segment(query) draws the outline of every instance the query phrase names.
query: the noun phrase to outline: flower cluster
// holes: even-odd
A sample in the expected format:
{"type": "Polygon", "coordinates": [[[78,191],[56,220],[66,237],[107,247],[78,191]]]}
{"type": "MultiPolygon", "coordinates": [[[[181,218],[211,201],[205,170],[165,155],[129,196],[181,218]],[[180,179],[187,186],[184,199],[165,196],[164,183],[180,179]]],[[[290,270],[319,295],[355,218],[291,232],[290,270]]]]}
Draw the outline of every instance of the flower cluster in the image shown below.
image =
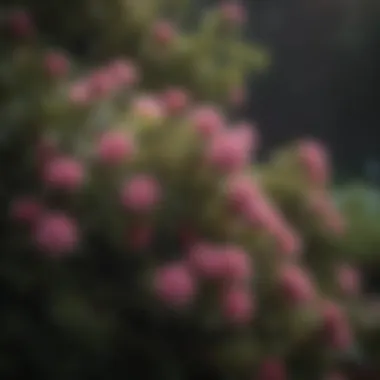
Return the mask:
{"type": "MultiPolygon", "coordinates": [[[[202,318],[210,312],[204,305],[205,294],[212,294],[213,311],[219,319],[218,325],[255,331],[265,317],[262,304],[268,296],[280,313],[293,314],[311,312],[315,321],[307,325],[301,335],[312,336],[320,330],[318,337],[328,350],[347,350],[353,342],[353,333],[347,316],[339,302],[323,292],[318,279],[304,260],[309,241],[287,218],[271,195],[266,193],[260,177],[250,173],[250,163],[260,145],[256,126],[246,122],[232,123],[214,104],[200,104],[191,100],[188,90],[177,87],[156,93],[139,93],[132,89],[126,120],[100,133],[94,130],[86,155],[79,149],[65,150],[58,135],[55,144],[50,144],[48,159],[40,154],[45,136],[36,143],[37,173],[43,192],[37,194],[21,194],[11,202],[10,219],[17,224],[27,226],[30,232],[30,242],[40,254],[54,259],[75,258],[87,245],[86,214],[97,208],[109,207],[110,215],[119,220],[117,227],[122,229],[120,249],[127,258],[135,257],[134,251],[149,257],[157,264],[141,268],[142,273],[151,273],[148,289],[162,310],[189,315],[200,309],[202,318]],[[164,223],[169,223],[170,230],[169,241],[179,241],[175,258],[168,260],[156,248],[155,243],[164,223]],[[93,202],[79,212],[66,204],[83,204],[95,196],[93,202]],[[218,215],[223,215],[228,226],[226,231],[218,230],[218,215]],[[173,160],[190,164],[187,170],[185,165],[172,172],[173,160]],[[64,207],[49,202],[59,195],[64,207]],[[170,214],[175,204],[179,209],[177,217],[170,214]],[[185,137],[185,142],[179,150],[168,143],[180,144],[185,137]],[[208,225],[213,219],[216,224],[211,233],[208,225]],[[97,190],[100,183],[102,187],[100,194],[97,190]]],[[[309,217],[320,221],[325,228],[338,234],[343,232],[342,220],[327,194],[325,173],[328,169],[323,154],[313,145],[306,141],[299,148],[300,168],[305,168],[310,182],[306,195],[309,217]]],[[[89,97],[98,95],[100,72],[107,83],[126,85],[134,84],[136,67],[120,63],[100,69],[88,79],[79,81],[87,87],[89,97]],[[120,80],[111,82],[114,74],[120,80]]],[[[350,266],[343,262],[335,268],[337,295],[350,298],[358,294],[360,286],[359,274],[350,266]]],[[[272,358],[275,352],[264,352],[259,370],[261,378],[282,379],[287,370],[283,357],[272,358]]],[[[72,87],[68,90],[67,98],[74,108],[79,98],[73,98],[72,87]]],[[[102,220],[94,227],[100,231],[104,227],[102,220]]],[[[284,324],[281,328],[288,332],[290,325],[284,324]]]]}
{"type": "MultiPolygon", "coordinates": [[[[150,24],[138,57],[119,56],[86,69],[64,53],[54,50],[36,54],[37,72],[42,73],[48,90],[39,104],[38,91],[32,94],[43,111],[48,97],[51,108],[17,130],[28,136],[26,145],[15,139],[22,158],[11,171],[2,172],[8,223],[11,227],[2,234],[3,247],[16,247],[10,256],[26,255],[44,273],[51,271],[54,276],[38,275],[33,290],[41,290],[48,315],[56,315],[49,309],[52,299],[67,286],[72,286],[76,296],[84,294],[85,302],[109,318],[107,327],[96,327],[87,337],[105,335],[111,355],[119,356],[119,335],[141,330],[140,323],[145,323],[141,340],[154,341],[184,355],[179,361],[190,372],[186,363],[199,364],[204,373],[227,371],[243,379],[255,376],[260,380],[285,380],[301,370],[290,360],[311,347],[319,347],[324,379],[345,378],[334,358],[349,350],[355,341],[355,331],[351,322],[350,307],[361,293],[360,275],[353,264],[335,252],[334,242],[344,236],[346,223],[329,195],[330,168],[327,152],[317,141],[303,141],[265,165],[253,164],[261,143],[258,127],[244,120],[231,120],[226,108],[178,80],[159,88],[147,89],[146,64],[139,62],[152,45],[159,52],[167,52],[181,42],[181,36],[175,24],[160,17],[150,24]],[[183,349],[186,340],[164,333],[166,324],[174,326],[194,340],[203,358],[183,349]],[[216,360],[223,346],[240,348],[227,360],[216,360]],[[151,332],[161,326],[159,334],[151,332]],[[13,179],[13,171],[21,178],[13,179]]],[[[246,22],[245,11],[240,2],[222,2],[215,13],[219,18],[213,33],[239,28],[246,22]]],[[[8,27],[16,38],[32,37],[37,31],[28,14],[19,11],[9,14],[8,27]]],[[[239,82],[229,88],[229,102],[235,105],[244,102],[244,92],[239,82]]],[[[67,317],[69,336],[75,336],[79,322],[69,323],[67,317]]],[[[81,325],[83,330],[99,325],[88,320],[81,325]]],[[[154,65],[167,64],[158,59],[154,65]]],[[[78,311],[78,320],[86,313],[78,311]]],[[[92,340],[87,349],[94,350],[92,340]]],[[[61,326],[54,320],[52,326],[61,326]]]]}

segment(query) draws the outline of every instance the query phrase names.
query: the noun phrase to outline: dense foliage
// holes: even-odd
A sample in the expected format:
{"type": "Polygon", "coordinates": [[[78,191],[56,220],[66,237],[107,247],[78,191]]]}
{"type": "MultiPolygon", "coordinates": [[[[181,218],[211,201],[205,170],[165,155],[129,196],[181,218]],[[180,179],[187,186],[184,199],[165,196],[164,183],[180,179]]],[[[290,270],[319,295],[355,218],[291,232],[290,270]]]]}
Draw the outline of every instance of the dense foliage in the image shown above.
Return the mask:
{"type": "Polygon", "coordinates": [[[251,71],[265,66],[267,59],[264,52],[241,41],[241,30],[246,16],[243,7],[227,2],[201,15],[198,29],[180,28],[185,4],[142,0],[138,2],[97,1],[90,10],[86,2],[62,3],[61,24],[46,24],[45,4],[28,10],[7,9],[3,12],[1,66],[0,198],[1,216],[0,295],[1,299],[0,374],[5,379],[34,377],[42,379],[95,379],[136,377],[150,379],[204,379],[315,380],[336,379],[347,371],[346,359],[350,359],[365,326],[372,325],[361,314],[360,275],[343,248],[347,224],[330,196],[331,175],[328,154],[317,140],[301,140],[275,154],[265,165],[251,165],[261,141],[256,126],[236,117],[236,109],[244,102],[244,82],[251,71]],[[86,36],[84,28],[91,31],[96,49],[84,55],[69,47],[78,36],[86,36]],[[70,26],[66,14],[81,18],[70,26]]]}

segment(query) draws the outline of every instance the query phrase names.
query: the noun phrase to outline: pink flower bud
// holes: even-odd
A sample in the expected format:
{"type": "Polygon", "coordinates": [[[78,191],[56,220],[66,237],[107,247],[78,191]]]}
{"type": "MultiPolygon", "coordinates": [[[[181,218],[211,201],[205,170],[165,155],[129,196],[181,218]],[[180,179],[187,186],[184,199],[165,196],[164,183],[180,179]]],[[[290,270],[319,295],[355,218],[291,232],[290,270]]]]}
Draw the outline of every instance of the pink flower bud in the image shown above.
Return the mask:
{"type": "Polygon", "coordinates": [[[190,247],[188,254],[189,265],[195,273],[209,279],[220,279],[224,277],[226,264],[225,257],[218,247],[211,244],[205,243],[197,243],[190,247]]]}
{"type": "Polygon", "coordinates": [[[259,199],[260,199],[261,193],[256,183],[249,176],[241,175],[228,177],[227,181],[225,191],[227,201],[230,207],[236,212],[241,213],[245,213],[249,207],[251,203],[259,199]]]}
{"type": "Polygon", "coordinates": [[[175,263],[166,265],[157,269],[153,276],[153,283],[154,291],[158,299],[162,301],[166,306],[180,308],[188,306],[193,300],[196,293],[196,284],[187,267],[182,263],[175,263]]]}
{"type": "Polygon", "coordinates": [[[241,141],[241,143],[246,151],[250,153],[256,153],[258,149],[259,145],[259,135],[257,129],[255,125],[245,122],[241,122],[234,125],[232,129],[234,135],[236,139],[241,141]]]}
{"type": "Polygon", "coordinates": [[[191,116],[192,121],[195,129],[202,137],[207,138],[215,135],[224,129],[224,120],[222,114],[216,109],[212,107],[205,106],[194,110],[191,116]]]}
{"type": "Polygon", "coordinates": [[[352,343],[352,332],[350,327],[346,316],[341,308],[336,304],[330,301],[326,301],[323,305],[322,314],[323,326],[324,332],[324,336],[327,344],[332,348],[338,350],[347,350],[352,343]]]}
{"type": "Polygon", "coordinates": [[[342,351],[348,350],[352,344],[353,339],[352,335],[352,331],[347,321],[342,324],[343,325],[337,326],[337,327],[335,331],[331,332],[331,333],[328,338],[328,342],[330,346],[334,349],[342,351]]]}
{"type": "Polygon", "coordinates": [[[29,37],[35,33],[35,27],[32,19],[29,12],[22,10],[14,10],[9,14],[8,21],[9,28],[13,35],[17,37],[26,38],[24,37],[29,37]]]}
{"type": "Polygon", "coordinates": [[[231,24],[233,24],[240,25],[245,23],[246,22],[246,18],[247,12],[246,10],[240,2],[236,0],[226,0],[222,3],[221,7],[221,11],[223,20],[231,24]]]}
{"type": "Polygon", "coordinates": [[[315,290],[313,285],[306,273],[300,268],[294,265],[286,265],[281,270],[279,279],[282,292],[284,294],[288,301],[294,304],[302,304],[310,302],[315,298],[315,290]]]}
{"type": "Polygon", "coordinates": [[[117,60],[112,62],[108,69],[109,75],[115,79],[116,83],[129,87],[135,85],[139,82],[140,76],[139,72],[137,68],[131,61],[121,60],[117,60]]]}
{"type": "Polygon", "coordinates": [[[177,34],[175,29],[171,23],[167,21],[162,20],[155,23],[153,27],[153,36],[154,40],[162,46],[167,46],[172,43],[177,34]]]}
{"type": "Polygon", "coordinates": [[[244,211],[244,216],[248,223],[254,227],[260,227],[265,229],[270,235],[275,235],[283,221],[276,209],[271,205],[268,199],[265,199],[263,195],[259,195],[249,203],[244,211]]]}
{"type": "Polygon", "coordinates": [[[53,257],[60,257],[70,253],[77,247],[78,241],[78,229],[75,221],[64,214],[58,213],[50,213],[41,217],[35,227],[34,236],[34,240],[40,250],[45,253],[53,257]]]}
{"type": "Polygon", "coordinates": [[[92,97],[91,90],[89,83],[85,81],[81,81],[73,84],[69,87],[68,93],[68,97],[71,102],[77,105],[87,105],[92,101],[92,97]]]}
{"type": "Polygon", "coordinates": [[[44,58],[44,68],[46,73],[51,77],[57,79],[61,78],[67,75],[70,68],[70,63],[67,57],[63,54],[56,52],[49,52],[44,58]]]}
{"type": "Polygon", "coordinates": [[[299,156],[302,164],[306,170],[306,174],[311,184],[321,186],[325,186],[330,176],[330,171],[329,162],[326,150],[324,149],[322,145],[315,141],[311,140],[302,142],[299,147],[299,156]]]}
{"type": "Polygon", "coordinates": [[[356,295],[359,293],[361,286],[361,281],[359,272],[354,268],[348,265],[340,265],[337,270],[337,281],[339,286],[343,293],[350,295],[356,295]]]}
{"type": "Polygon", "coordinates": [[[92,100],[101,99],[108,96],[114,92],[116,84],[115,83],[115,78],[111,76],[109,72],[103,68],[98,70],[97,70],[91,74],[87,80],[87,85],[88,85],[92,100]]]}
{"type": "Polygon", "coordinates": [[[225,317],[230,323],[237,324],[246,324],[252,321],[254,310],[254,298],[252,294],[245,289],[243,289],[236,287],[229,287],[225,289],[222,295],[222,310],[225,317]]]}
{"type": "Polygon", "coordinates": [[[171,115],[176,115],[179,113],[183,112],[188,105],[189,101],[189,97],[186,91],[179,88],[172,88],[163,93],[162,101],[167,112],[171,115]]]}
{"type": "Polygon", "coordinates": [[[145,120],[158,121],[165,117],[165,114],[162,102],[158,99],[154,97],[150,96],[142,96],[137,98],[133,101],[132,108],[134,114],[141,118],[145,120]]]}
{"type": "Polygon", "coordinates": [[[120,131],[112,131],[104,133],[100,140],[97,149],[97,153],[99,158],[102,163],[111,165],[115,165],[131,159],[135,152],[135,146],[132,137],[127,134],[120,131]]]}
{"type": "Polygon", "coordinates": [[[322,305],[322,313],[323,323],[326,329],[329,330],[334,330],[335,326],[340,324],[345,318],[343,311],[337,304],[332,301],[326,300],[325,300],[322,305]]]}
{"type": "Polygon", "coordinates": [[[17,222],[29,224],[32,224],[36,222],[42,213],[43,210],[41,204],[35,199],[31,197],[21,197],[13,200],[10,206],[10,215],[11,219],[17,222]]]}
{"type": "Polygon", "coordinates": [[[240,136],[235,134],[233,130],[225,131],[213,138],[206,152],[206,161],[215,168],[225,173],[232,173],[241,170],[245,165],[249,163],[250,155],[246,143],[240,136]]]}
{"type": "Polygon", "coordinates": [[[275,358],[266,358],[261,364],[259,368],[257,379],[258,380],[287,380],[286,369],[283,362],[279,359],[275,358]]]}
{"type": "Polygon", "coordinates": [[[75,159],[70,157],[57,157],[45,165],[45,169],[43,175],[43,179],[46,185],[49,187],[62,190],[74,191],[81,187],[84,181],[84,171],[83,167],[81,163],[75,159]]]}
{"type": "Polygon", "coordinates": [[[246,280],[250,278],[253,274],[253,268],[251,259],[246,252],[242,249],[233,245],[224,247],[222,252],[225,256],[225,266],[224,277],[226,280],[237,281],[246,280]]]}
{"type": "Polygon", "coordinates": [[[287,226],[280,224],[276,230],[274,234],[274,238],[276,242],[278,251],[286,256],[293,256],[299,254],[301,251],[301,240],[298,234],[287,226]]]}
{"type": "Polygon", "coordinates": [[[128,209],[137,212],[148,212],[152,210],[159,202],[161,198],[161,188],[158,182],[153,178],[147,175],[140,174],[134,177],[130,180],[126,182],[122,189],[121,198],[123,206],[128,209]]]}

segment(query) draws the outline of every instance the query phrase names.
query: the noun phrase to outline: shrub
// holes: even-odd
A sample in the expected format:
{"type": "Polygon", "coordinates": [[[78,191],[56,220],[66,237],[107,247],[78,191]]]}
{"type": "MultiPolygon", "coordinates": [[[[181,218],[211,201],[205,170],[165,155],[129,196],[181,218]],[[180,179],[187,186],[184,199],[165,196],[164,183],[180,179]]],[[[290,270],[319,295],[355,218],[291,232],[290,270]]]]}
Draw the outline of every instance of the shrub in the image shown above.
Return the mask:
{"type": "Polygon", "coordinates": [[[161,2],[126,2],[123,12],[118,2],[97,2],[104,14],[97,25],[83,1],[76,4],[84,24],[75,25],[80,29],[93,25],[99,55],[64,52],[70,33],[62,26],[60,35],[54,33],[54,25],[45,26],[41,7],[36,3],[35,15],[41,22],[41,36],[29,13],[7,10],[2,32],[7,38],[2,57],[1,88],[2,123],[0,156],[2,221],[1,238],[0,292],[3,303],[0,372],[3,378],[23,378],[32,374],[45,379],[97,379],[126,377],[192,379],[253,378],[264,380],[301,379],[331,379],[345,371],[340,359],[356,341],[353,309],[359,301],[360,275],[338,248],[345,230],[344,222],[330,197],[330,166],[326,150],[315,140],[302,141],[276,153],[266,165],[250,165],[260,144],[256,126],[230,116],[241,94],[248,69],[261,67],[265,60],[262,52],[243,43],[238,36],[245,11],[235,5],[224,5],[204,14],[199,30],[182,31],[164,11],[161,2]],[[62,43],[52,49],[46,42],[46,33],[62,43]]]}

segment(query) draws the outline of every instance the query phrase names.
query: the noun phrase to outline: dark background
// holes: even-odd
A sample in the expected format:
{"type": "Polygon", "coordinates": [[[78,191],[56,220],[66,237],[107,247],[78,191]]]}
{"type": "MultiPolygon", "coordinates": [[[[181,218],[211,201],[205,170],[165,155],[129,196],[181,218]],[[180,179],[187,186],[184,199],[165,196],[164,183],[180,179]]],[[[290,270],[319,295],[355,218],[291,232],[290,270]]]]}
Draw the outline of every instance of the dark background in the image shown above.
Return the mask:
{"type": "Polygon", "coordinates": [[[249,9],[250,17],[248,28],[249,38],[262,43],[270,50],[273,60],[272,66],[264,76],[255,79],[250,87],[251,99],[247,107],[247,113],[258,121],[263,138],[264,155],[274,147],[301,136],[311,136],[320,138],[328,145],[332,152],[338,180],[346,181],[358,177],[367,179],[374,183],[379,183],[379,174],[376,167],[380,157],[379,119],[380,115],[379,100],[377,93],[380,83],[380,7],[375,0],[245,0],[246,5],[249,9]]]}

